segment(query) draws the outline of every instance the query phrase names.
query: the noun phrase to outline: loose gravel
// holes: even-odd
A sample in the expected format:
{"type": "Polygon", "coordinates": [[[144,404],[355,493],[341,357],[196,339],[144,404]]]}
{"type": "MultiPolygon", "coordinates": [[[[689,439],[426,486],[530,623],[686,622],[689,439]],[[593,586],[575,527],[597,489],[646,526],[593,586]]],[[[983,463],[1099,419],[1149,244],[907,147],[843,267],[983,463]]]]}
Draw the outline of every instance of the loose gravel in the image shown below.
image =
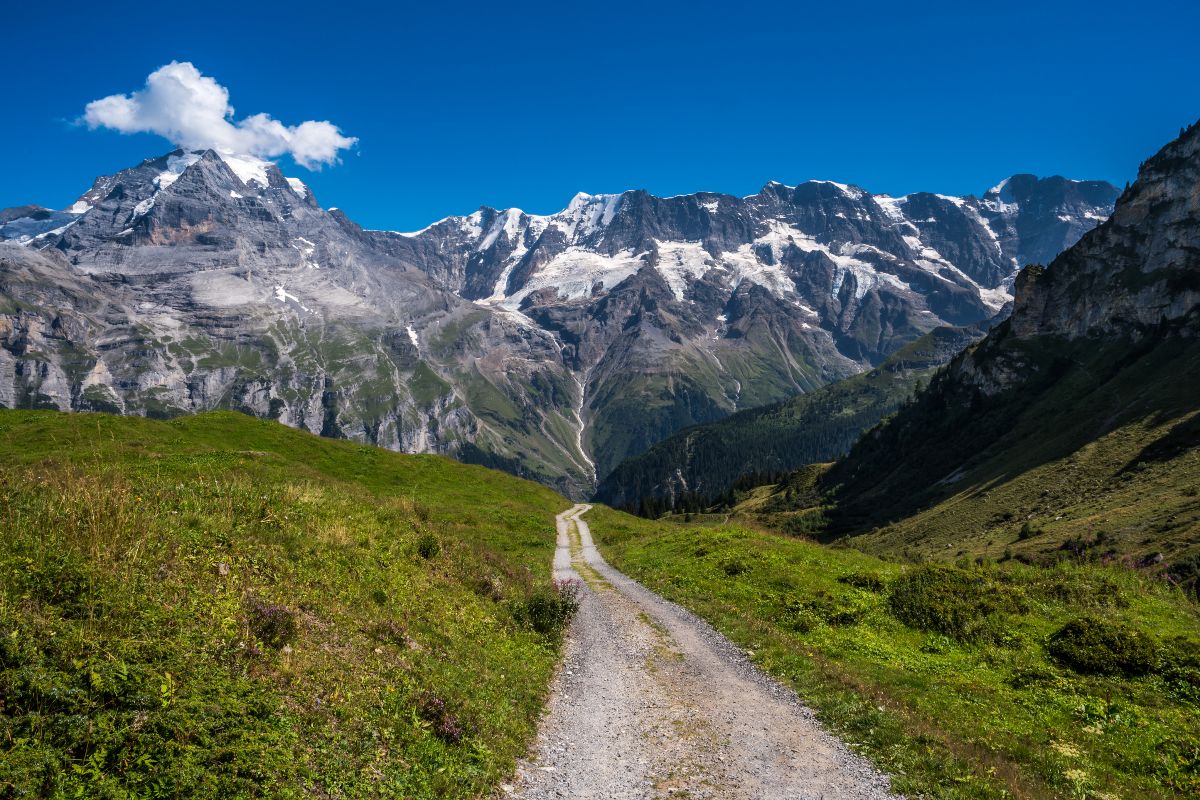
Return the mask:
{"type": "Polygon", "coordinates": [[[519,767],[514,783],[503,787],[506,795],[535,800],[546,798],[725,798],[809,800],[858,800],[892,797],[887,778],[825,730],[793,692],[758,670],[735,645],[694,614],[662,598],[608,565],[597,551],[583,515],[591,506],[580,504],[559,515],[554,572],[557,579],[583,578],[586,586],[579,609],[567,637],[563,664],[555,681],[534,751],[519,767]]]}

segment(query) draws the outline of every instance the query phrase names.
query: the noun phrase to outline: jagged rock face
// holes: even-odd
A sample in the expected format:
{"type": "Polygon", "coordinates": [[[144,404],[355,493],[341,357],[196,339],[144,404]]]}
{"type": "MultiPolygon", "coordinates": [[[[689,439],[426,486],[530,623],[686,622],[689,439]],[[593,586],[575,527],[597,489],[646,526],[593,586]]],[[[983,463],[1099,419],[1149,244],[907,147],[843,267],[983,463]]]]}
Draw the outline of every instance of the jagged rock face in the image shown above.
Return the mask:
{"type": "Polygon", "coordinates": [[[284,178],[272,164],[205,153],[176,152],[98,181],[74,207],[66,228],[0,246],[0,404],[167,416],[212,408],[234,408],[327,435],[345,437],[411,452],[456,452],[469,443],[482,455],[526,453],[509,467],[574,493],[591,479],[582,466],[573,473],[561,466],[562,450],[575,447],[574,433],[537,425],[537,415],[570,415],[574,402],[568,391],[545,397],[544,386],[572,387],[553,336],[489,312],[433,285],[426,275],[374,249],[345,218],[321,210],[304,185],[284,178]]]}
{"type": "Polygon", "coordinates": [[[1020,337],[1050,334],[1071,338],[1139,332],[1174,321],[1195,327],[1200,295],[1200,130],[1195,126],[1142,165],[1136,183],[1118,199],[1112,218],[1043,270],[1033,269],[1023,272],[1018,281],[1011,331],[1020,337]]]}
{"type": "Polygon", "coordinates": [[[1038,369],[1013,342],[1047,336],[1065,339],[1139,337],[1167,326],[1186,336],[1195,336],[1200,325],[1200,127],[1194,126],[1141,166],[1136,182],[1118,198],[1112,216],[1045,267],[1036,264],[1023,270],[1015,279],[1015,298],[1009,322],[973,353],[966,353],[952,365],[953,374],[964,383],[991,397],[1028,381],[1038,369]]]}
{"type": "Polygon", "coordinates": [[[0,404],[169,415],[217,407],[237,408],[314,431],[411,451],[445,452],[533,477],[579,497],[619,462],[682,427],[804,392],[863,370],[940,324],[969,324],[1002,313],[1016,265],[1072,238],[1107,213],[1104,186],[1018,175],[980,199],[921,195],[893,199],[835,183],[772,184],[746,199],[708,193],[661,199],[640,191],[608,196],[579,195],[560,213],[546,216],[488,209],[447,219],[414,234],[364,230],[337,211],[323,211],[307,188],[265,161],[214,153],[177,151],[100,179],[66,212],[26,207],[0,212],[0,293],[0,404]]]}
{"type": "Polygon", "coordinates": [[[772,184],[746,199],[707,193],[663,199],[638,191],[599,197],[580,195],[560,214],[534,217],[518,210],[483,209],[467,217],[447,219],[414,234],[368,232],[382,249],[422,269],[448,291],[537,318],[540,310],[566,303],[588,305],[643,269],[653,271],[668,290],[655,293],[662,304],[688,303],[702,324],[727,316],[726,309],[743,283],[762,287],[784,306],[804,312],[807,330],[819,330],[823,347],[853,371],[878,363],[891,351],[942,323],[971,324],[1002,311],[1018,267],[1032,260],[1043,263],[1107,215],[1117,191],[1110,184],[1015,176],[986,193],[983,199],[917,194],[901,198],[873,196],[855,187],[816,181],[794,187],[772,184]]]}

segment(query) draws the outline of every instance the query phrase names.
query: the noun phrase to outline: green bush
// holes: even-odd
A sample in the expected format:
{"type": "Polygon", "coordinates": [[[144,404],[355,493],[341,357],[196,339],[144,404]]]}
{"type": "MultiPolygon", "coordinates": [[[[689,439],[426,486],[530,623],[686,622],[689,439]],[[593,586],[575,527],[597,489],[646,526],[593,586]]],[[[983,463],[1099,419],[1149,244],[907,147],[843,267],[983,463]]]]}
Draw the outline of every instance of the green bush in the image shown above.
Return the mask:
{"type": "Polygon", "coordinates": [[[785,599],[781,616],[778,621],[785,626],[803,634],[822,623],[832,626],[847,626],[857,624],[870,609],[870,603],[847,597],[835,596],[823,591],[818,591],[811,596],[799,597],[792,596],[785,599]]]}
{"type": "Polygon", "coordinates": [[[80,619],[104,612],[99,606],[100,592],[93,591],[94,578],[89,573],[85,560],[78,554],[64,550],[52,550],[41,554],[38,559],[18,558],[11,560],[6,566],[13,587],[40,605],[54,607],[66,618],[80,619]]]}
{"type": "Polygon", "coordinates": [[[1084,674],[1117,675],[1134,676],[1148,673],[1156,667],[1159,647],[1153,638],[1143,632],[1124,624],[1109,622],[1091,617],[1084,617],[1070,621],[1050,637],[1048,649],[1052,657],[1060,663],[1084,674]]]}
{"type": "Polygon", "coordinates": [[[417,542],[416,548],[418,555],[427,560],[433,559],[440,553],[441,547],[438,539],[433,533],[427,532],[421,535],[417,542]]]}
{"type": "Polygon", "coordinates": [[[250,597],[246,603],[248,621],[250,629],[256,639],[269,647],[279,649],[294,642],[299,632],[299,628],[295,613],[283,605],[274,604],[250,597]]]}
{"type": "Polygon", "coordinates": [[[555,581],[552,587],[539,587],[533,590],[518,609],[516,616],[537,632],[546,635],[556,635],[564,629],[578,608],[582,589],[580,582],[576,580],[555,581]]]}
{"type": "Polygon", "coordinates": [[[855,574],[845,575],[838,578],[838,582],[847,585],[867,591],[874,592],[882,592],[886,587],[886,583],[883,578],[876,574],[866,573],[853,573],[855,574]]]}
{"type": "Polygon", "coordinates": [[[1070,607],[1084,608],[1088,607],[1125,608],[1129,607],[1129,601],[1124,595],[1118,583],[1109,576],[1075,570],[1065,572],[1047,573],[1046,577],[1037,579],[1031,583],[1029,590],[1034,596],[1070,607]]]}
{"type": "Polygon", "coordinates": [[[735,577],[744,574],[750,570],[750,566],[743,561],[735,558],[724,562],[720,567],[726,575],[730,577],[735,577]]]}
{"type": "Polygon", "coordinates": [[[418,699],[417,710],[418,714],[430,727],[435,736],[450,744],[456,744],[460,742],[465,733],[462,725],[458,717],[450,711],[445,701],[434,693],[427,691],[418,699]]]}
{"type": "Polygon", "coordinates": [[[1019,590],[996,582],[984,571],[937,565],[923,565],[892,581],[888,596],[888,607],[892,614],[902,622],[917,629],[938,632],[960,639],[991,638],[998,627],[996,620],[988,620],[994,615],[1026,612],[1025,603],[1019,590]]]}

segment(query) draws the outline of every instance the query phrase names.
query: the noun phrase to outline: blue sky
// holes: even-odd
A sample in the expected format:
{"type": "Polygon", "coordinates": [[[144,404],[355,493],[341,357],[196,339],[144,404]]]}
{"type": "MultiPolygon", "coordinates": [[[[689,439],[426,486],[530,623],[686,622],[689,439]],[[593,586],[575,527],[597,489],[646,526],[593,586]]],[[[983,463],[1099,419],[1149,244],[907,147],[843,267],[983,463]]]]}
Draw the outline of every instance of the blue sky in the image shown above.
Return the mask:
{"type": "Polygon", "coordinates": [[[662,196],[704,190],[749,195],[766,182],[824,178],[854,183],[876,192],[978,193],[1015,171],[1127,181],[1140,162],[1200,115],[1200,91],[1195,58],[1200,5],[1194,2],[803,3],[656,2],[431,4],[291,3],[268,7],[244,1],[177,4],[22,3],[6,10],[0,65],[6,77],[0,143],[8,156],[0,186],[0,208],[29,202],[64,208],[90,185],[91,179],[172,149],[156,134],[91,130],[77,122],[89,101],[142,88],[149,73],[173,60],[188,61],[227,88],[238,119],[261,111],[288,125],[326,119],[359,142],[335,165],[313,172],[282,157],[284,172],[309,182],[323,206],[338,206],[367,227],[407,230],[484,204],[544,213],[562,208],[576,191],[599,193],[642,187],[662,196]]]}

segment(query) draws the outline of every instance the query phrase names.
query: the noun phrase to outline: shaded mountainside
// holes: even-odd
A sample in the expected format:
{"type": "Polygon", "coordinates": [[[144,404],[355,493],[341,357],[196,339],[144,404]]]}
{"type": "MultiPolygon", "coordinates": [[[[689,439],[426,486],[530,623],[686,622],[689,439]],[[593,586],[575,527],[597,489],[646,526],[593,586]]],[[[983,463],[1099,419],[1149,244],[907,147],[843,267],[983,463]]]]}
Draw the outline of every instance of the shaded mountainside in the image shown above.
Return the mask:
{"type": "Polygon", "coordinates": [[[847,453],[860,435],[911,398],[914,392],[963,349],[983,336],[983,330],[973,328],[938,328],[888,357],[879,367],[789,400],[737,413],[720,421],[685,429],[621,464],[600,483],[595,499],[610,505],[640,510],[644,501],[659,501],[668,508],[689,497],[703,505],[711,504],[740,480],[797,469],[806,464],[830,461],[847,453]]]}
{"type": "Polygon", "coordinates": [[[939,374],[915,402],[863,438],[822,479],[837,498],[832,531],[856,536],[862,546],[894,552],[1013,552],[1043,558],[1058,549],[1134,553],[1184,566],[1200,552],[1200,428],[1195,387],[1200,385],[1200,133],[1197,124],[1142,165],[1137,182],[1119,198],[1113,217],[1045,267],[1029,267],[1018,276],[1013,316],[939,374]]]}
{"type": "Polygon", "coordinates": [[[1116,190],[1106,183],[1017,175],[975,199],[920,193],[897,199],[822,180],[789,187],[774,182],[748,198],[706,193],[660,199],[642,191],[575,198],[562,212],[542,216],[487,208],[410,233],[364,230],[336,209],[322,210],[309,188],[263,160],[214,152],[179,150],[98,179],[68,210],[23,207],[0,212],[0,406],[171,416],[216,408],[237,409],[318,433],[410,452],[438,452],[507,469],[580,498],[619,463],[682,428],[801,394],[879,365],[886,357],[939,326],[976,324],[1005,308],[1018,265],[1046,261],[1110,213],[1116,190]]]}
{"type": "Polygon", "coordinates": [[[168,421],[40,411],[0,411],[0,741],[0,797],[475,797],[493,792],[527,750],[557,661],[560,622],[549,568],[555,545],[554,515],[568,505],[561,496],[538,484],[437,456],[408,456],[348,442],[332,441],[237,413],[215,412],[168,421]]]}

